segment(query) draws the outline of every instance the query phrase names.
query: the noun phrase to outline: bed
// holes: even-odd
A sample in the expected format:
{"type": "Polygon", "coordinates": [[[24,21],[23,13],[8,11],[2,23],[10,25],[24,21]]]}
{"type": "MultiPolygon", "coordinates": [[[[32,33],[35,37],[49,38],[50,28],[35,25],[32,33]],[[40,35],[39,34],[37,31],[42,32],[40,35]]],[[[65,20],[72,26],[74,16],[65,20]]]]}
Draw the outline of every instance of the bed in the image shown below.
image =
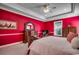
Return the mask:
{"type": "Polygon", "coordinates": [[[29,55],[72,55],[79,54],[79,50],[75,49],[73,49],[71,45],[67,40],[67,38],[63,37],[59,37],[49,36],[47,37],[46,37],[39,39],[35,41],[30,45],[29,50],[29,52],[30,50],[29,55]]]}

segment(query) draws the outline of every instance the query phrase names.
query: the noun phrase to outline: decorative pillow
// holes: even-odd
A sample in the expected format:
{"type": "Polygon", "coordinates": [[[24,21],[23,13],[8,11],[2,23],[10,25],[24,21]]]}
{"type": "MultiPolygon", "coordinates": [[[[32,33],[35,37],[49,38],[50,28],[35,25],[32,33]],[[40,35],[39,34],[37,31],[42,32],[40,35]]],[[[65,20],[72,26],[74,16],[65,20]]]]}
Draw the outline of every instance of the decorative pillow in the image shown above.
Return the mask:
{"type": "Polygon", "coordinates": [[[72,48],[79,49],[79,37],[77,37],[73,38],[73,40],[71,42],[71,44],[72,48]]]}
{"type": "Polygon", "coordinates": [[[67,39],[70,43],[71,41],[76,35],[76,34],[72,32],[68,32],[70,33],[67,35],[67,39]]]}

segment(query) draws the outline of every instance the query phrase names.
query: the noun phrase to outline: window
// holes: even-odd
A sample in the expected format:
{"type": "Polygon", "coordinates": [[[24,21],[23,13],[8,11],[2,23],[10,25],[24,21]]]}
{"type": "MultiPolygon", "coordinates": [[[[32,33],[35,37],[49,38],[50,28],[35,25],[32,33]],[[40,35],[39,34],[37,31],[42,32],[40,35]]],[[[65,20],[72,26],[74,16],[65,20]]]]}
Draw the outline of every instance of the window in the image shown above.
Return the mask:
{"type": "Polygon", "coordinates": [[[54,35],[57,36],[62,36],[62,21],[55,21],[54,24],[54,35]]]}

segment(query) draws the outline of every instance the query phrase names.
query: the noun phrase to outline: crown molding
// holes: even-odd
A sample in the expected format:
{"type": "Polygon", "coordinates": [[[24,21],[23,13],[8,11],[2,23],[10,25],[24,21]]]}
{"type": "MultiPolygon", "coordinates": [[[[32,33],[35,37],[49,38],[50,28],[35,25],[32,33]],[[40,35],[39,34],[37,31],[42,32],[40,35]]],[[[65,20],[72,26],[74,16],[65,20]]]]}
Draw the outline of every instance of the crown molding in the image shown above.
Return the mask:
{"type": "MultiPolygon", "coordinates": [[[[19,9],[18,10],[15,6],[14,8],[13,6],[6,3],[5,4],[1,3],[0,4],[0,8],[11,12],[25,16],[25,17],[29,17],[40,21],[45,22],[56,20],[58,20],[64,18],[76,16],[79,16],[79,14],[78,9],[79,11],[78,5],[75,4],[74,6],[74,10],[72,6],[71,9],[72,7],[72,11],[68,13],[64,14],[66,13],[58,15],[52,17],[46,18],[43,16],[36,13],[31,10],[27,9],[27,10],[24,8],[18,5],[17,6],[21,8],[19,9]],[[23,8],[25,10],[20,10],[23,8]]],[[[16,5],[17,4],[13,5],[16,6],[16,5]]],[[[73,5],[73,4],[72,3],[72,5],[73,5]]]]}
{"type": "MultiPolygon", "coordinates": [[[[6,10],[17,14],[23,15],[23,16],[32,18],[40,21],[44,21],[46,19],[44,17],[38,14],[37,14],[34,12],[28,9],[26,10],[25,8],[26,11],[20,9],[22,8],[18,9],[17,9],[11,5],[7,4],[2,4],[1,2],[0,6],[1,4],[0,9],[6,10]]],[[[16,5],[19,7],[21,6],[16,5]]]]}

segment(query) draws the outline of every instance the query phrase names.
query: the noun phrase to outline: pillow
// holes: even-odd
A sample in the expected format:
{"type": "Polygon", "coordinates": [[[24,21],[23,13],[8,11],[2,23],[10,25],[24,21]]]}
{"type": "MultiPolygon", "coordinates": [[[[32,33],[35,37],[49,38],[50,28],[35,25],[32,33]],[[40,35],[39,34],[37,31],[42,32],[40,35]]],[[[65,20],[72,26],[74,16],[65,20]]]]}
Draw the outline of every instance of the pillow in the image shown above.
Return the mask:
{"type": "Polygon", "coordinates": [[[76,35],[76,34],[72,32],[68,32],[70,33],[67,35],[67,39],[70,43],[71,41],[76,35]]]}
{"type": "Polygon", "coordinates": [[[73,38],[73,40],[71,42],[71,44],[72,48],[79,49],[79,37],[77,37],[73,38]]]}

